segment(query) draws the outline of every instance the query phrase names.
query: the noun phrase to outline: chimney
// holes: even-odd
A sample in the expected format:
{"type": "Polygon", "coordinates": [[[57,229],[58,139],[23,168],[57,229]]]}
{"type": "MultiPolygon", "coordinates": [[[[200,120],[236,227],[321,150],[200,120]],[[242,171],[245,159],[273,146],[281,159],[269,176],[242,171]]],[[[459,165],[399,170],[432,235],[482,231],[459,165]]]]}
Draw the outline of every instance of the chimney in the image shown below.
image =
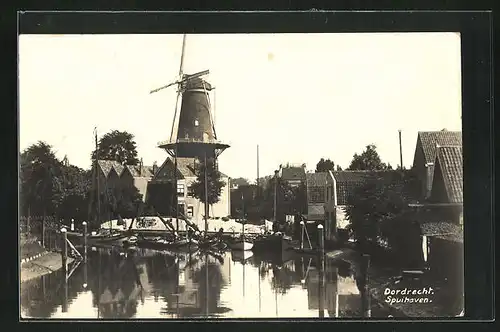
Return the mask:
{"type": "Polygon", "coordinates": [[[401,130],[402,129],[398,130],[399,134],[399,142],[400,158],[400,166],[402,172],[403,169],[403,162],[402,147],[401,130]]]}
{"type": "Polygon", "coordinates": [[[157,176],[156,175],[158,168],[157,163],[158,162],[154,161],[153,166],[153,176],[157,176]]]}

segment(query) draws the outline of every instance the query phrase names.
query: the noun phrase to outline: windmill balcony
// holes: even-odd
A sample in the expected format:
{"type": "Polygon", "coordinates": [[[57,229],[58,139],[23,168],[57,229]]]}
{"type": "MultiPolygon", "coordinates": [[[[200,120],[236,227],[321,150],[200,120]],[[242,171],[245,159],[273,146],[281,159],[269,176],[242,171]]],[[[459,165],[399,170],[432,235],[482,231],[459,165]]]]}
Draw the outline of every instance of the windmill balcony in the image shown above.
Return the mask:
{"type": "Polygon", "coordinates": [[[186,138],[181,138],[183,139],[171,140],[167,140],[161,141],[156,144],[159,146],[163,146],[171,144],[180,143],[218,143],[222,144],[222,142],[217,140],[208,138],[206,139],[186,138]]]}

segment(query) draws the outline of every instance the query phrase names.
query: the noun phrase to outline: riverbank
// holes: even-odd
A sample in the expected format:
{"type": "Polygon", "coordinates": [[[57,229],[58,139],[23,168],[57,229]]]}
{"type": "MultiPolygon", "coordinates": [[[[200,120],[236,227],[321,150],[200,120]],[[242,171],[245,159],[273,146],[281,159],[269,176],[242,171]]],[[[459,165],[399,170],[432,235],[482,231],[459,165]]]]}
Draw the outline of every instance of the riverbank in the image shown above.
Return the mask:
{"type": "MultiPolygon", "coordinates": [[[[21,265],[20,278],[20,282],[22,283],[26,281],[31,280],[56,271],[62,268],[62,259],[60,253],[50,252],[46,252],[37,258],[27,262],[21,265]]],[[[68,256],[67,262],[69,264],[75,260],[68,256]]]]}

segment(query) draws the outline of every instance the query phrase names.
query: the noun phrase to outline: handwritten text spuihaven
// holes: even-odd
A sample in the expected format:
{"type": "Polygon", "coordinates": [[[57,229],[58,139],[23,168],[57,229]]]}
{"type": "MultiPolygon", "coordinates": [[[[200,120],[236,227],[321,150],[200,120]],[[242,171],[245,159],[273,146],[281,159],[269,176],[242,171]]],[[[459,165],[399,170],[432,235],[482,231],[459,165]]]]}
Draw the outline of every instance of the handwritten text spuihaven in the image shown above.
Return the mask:
{"type": "Polygon", "coordinates": [[[431,303],[432,299],[428,296],[434,295],[434,289],[431,287],[423,287],[425,288],[415,289],[407,288],[399,289],[395,289],[385,288],[384,292],[385,298],[385,302],[389,304],[401,303],[416,304],[431,303]]]}

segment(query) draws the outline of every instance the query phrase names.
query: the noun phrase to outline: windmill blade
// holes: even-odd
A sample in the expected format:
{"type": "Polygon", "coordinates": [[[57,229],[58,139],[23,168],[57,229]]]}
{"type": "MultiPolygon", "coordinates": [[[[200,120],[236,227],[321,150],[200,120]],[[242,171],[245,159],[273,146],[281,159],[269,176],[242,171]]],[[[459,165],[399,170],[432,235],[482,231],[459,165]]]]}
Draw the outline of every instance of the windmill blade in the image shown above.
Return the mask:
{"type": "Polygon", "coordinates": [[[182,78],[184,62],[185,49],[186,45],[186,39],[187,37],[185,33],[183,36],[182,50],[181,53],[180,65],[179,72],[179,77],[182,78]]]}
{"type": "Polygon", "coordinates": [[[176,103],[175,105],[174,118],[172,122],[171,133],[170,137],[170,141],[171,143],[174,139],[174,130],[176,123],[177,114],[179,101],[181,93],[181,92],[180,88],[177,92],[176,103]]]}
{"type": "Polygon", "coordinates": [[[150,91],[150,94],[157,92],[161,90],[169,87],[173,85],[181,83],[178,81],[174,82],[173,82],[158,88],[150,91]]]}

